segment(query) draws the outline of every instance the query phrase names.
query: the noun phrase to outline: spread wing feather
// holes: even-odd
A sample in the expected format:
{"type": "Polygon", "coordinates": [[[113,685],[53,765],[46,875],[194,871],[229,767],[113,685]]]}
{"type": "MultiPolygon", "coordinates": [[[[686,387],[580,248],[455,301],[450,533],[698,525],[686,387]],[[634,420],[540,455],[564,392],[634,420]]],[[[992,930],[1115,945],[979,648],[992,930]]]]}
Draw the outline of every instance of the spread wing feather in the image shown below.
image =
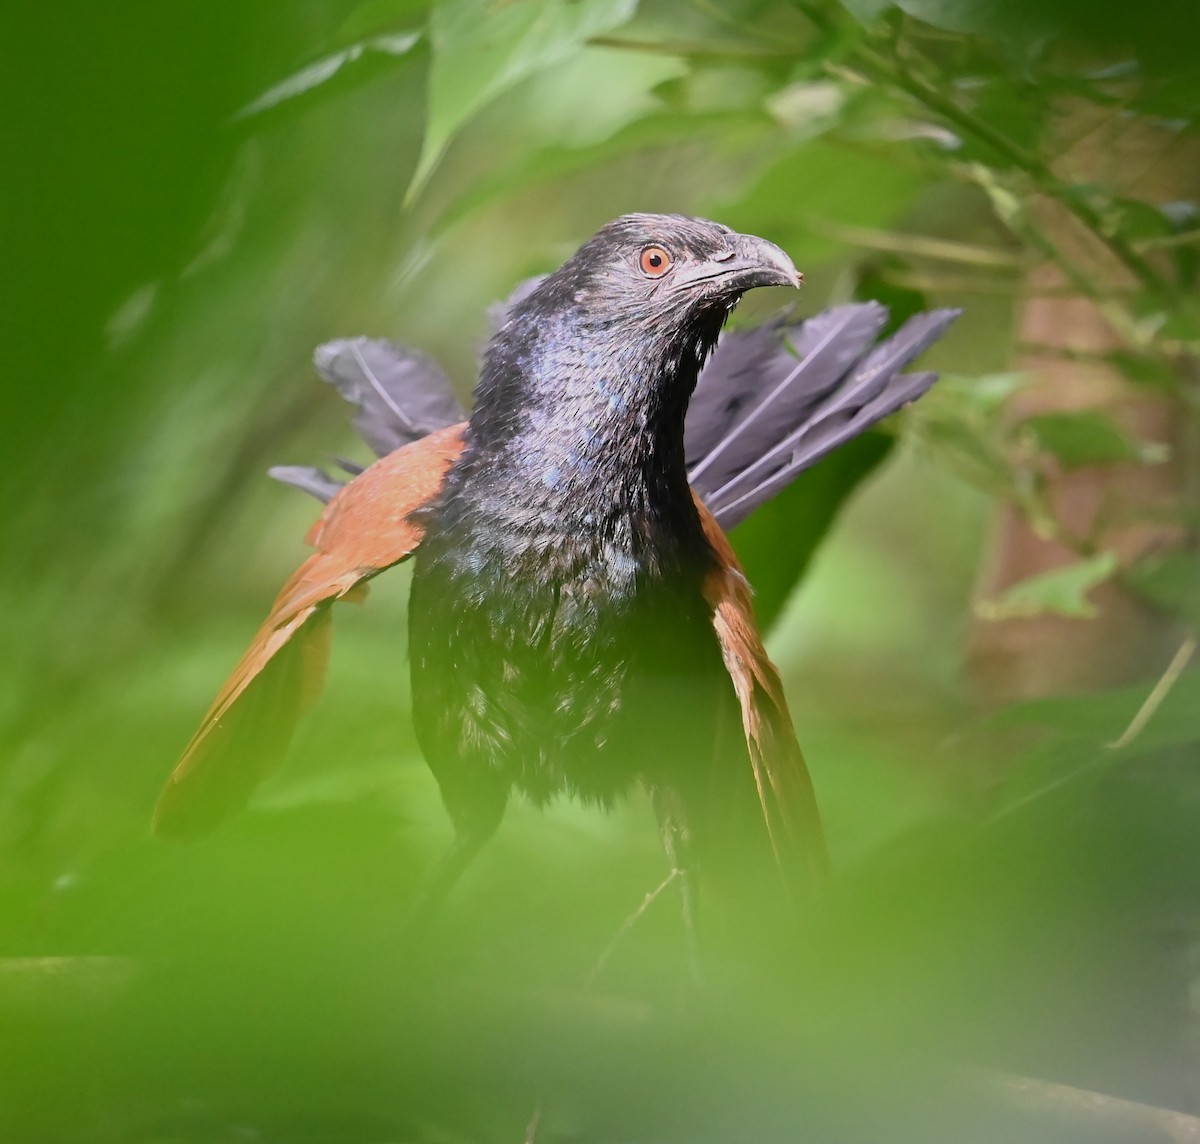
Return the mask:
{"type": "Polygon", "coordinates": [[[922,394],[937,380],[935,373],[905,374],[899,372],[941,336],[960,311],[938,310],[914,316],[891,338],[872,346],[888,312],[878,303],[863,303],[834,308],[799,324],[770,326],[746,333],[734,332],[723,339],[700,378],[688,415],[685,438],[690,480],[724,529],[729,529],[840,444],[860,433],[922,394]]]}
{"type": "MultiPolygon", "coordinates": [[[[959,311],[938,310],[916,315],[888,340],[874,344],[889,315],[878,302],[837,306],[800,322],[775,321],[756,328],[726,332],[701,374],[684,426],[689,478],[724,528],[729,530],[829,452],[927,391],[937,378],[933,373],[902,374],[902,370],[942,335],[959,311]]],[[[416,350],[383,339],[351,338],[327,343],[314,354],[318,370],[356,410],[353,424],[378,455],[462,418],[462,410],[444,374],[430,358],[416,350]]],[[[282,465],[269,470],[270,475],[327,502],[342,484],[317,467],[282,465]]],[[[531,279],[490,312],[493,329],[502,323],[509,307],[538,283],[531,279]]]]}
{"type": "Polygon", "coordinates": [[[386,456],[339,491],[309,534],[308,541],[316,550],[284,585],[269,614],[193,736],[159,800],[155,816],[155,831],[180,837],[201,833],[242,801],[283,755],[296,720],[315,700],[323,684],[331,637],[328,604],[351,595],[379,572],[411,556],[421,540],[422,527],[411,515],[437,493],[448,469],[462,449],[462,424],[444,428],[386,456]]]}
{"type": "Polygon", "coordinates": [[[356,407],[354,427],[377,455],[381,457],[436,430],[463,420],[464,410],[443,370],[433,359],[421,351],[384,339],[358,336],[331,341],[318,347],[312,356],[320,377],[335,387],[342,398],[356,407]]]}

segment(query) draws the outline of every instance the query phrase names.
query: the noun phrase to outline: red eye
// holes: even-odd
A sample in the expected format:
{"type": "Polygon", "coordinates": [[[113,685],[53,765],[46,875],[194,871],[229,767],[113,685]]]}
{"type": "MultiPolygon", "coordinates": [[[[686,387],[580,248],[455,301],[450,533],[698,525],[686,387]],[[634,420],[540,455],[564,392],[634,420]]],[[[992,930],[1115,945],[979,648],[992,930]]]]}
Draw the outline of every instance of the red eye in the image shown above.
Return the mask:
{"type": "Polygon", "coordinates": [[[640,255],[639,264],[641,272],[648,278],[660,278],[672,267],[672,257],[662,246],[652,245],[643,249],[640,255]]]}

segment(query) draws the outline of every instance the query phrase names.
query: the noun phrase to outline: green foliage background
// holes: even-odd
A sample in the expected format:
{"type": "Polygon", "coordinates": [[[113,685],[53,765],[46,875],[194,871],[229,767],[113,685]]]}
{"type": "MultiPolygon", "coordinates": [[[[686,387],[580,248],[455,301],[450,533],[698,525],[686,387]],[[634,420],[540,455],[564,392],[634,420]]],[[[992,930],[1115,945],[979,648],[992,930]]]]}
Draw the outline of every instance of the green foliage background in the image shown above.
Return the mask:
{"type": "MultiPolygon", "coordinates": [[[[1185,673],[1131,744],[1113,750],[1155,681],[1104,695],[1054,697],[985,717],[974,712],[962,652],[989,516],[1000,497],[1039,517],[1041,467],[1160,460],[1094,413],[1011,424],[1016,309],[1033,260],[1069,261],[1024,207],[1034,193],[1053,199],[1106,243],[1131,285],[1077,282],[1121,331],[1130,379],[1194,399],[1180,367],[1200,341],[1194,204],[1128,201],[1110,184],[1066,185],[1053,172],[1063,99],[1189,137],[1200,101],[1189,5],[993,4],[972,0],[734,0],[292,0],[274,4],[188,3],[24,11],[10,33],[4,227],[9,286],[0,570],[0,1132],[23,1141],[444,1141],[539,1140],[1129,1139],[1117,1125],[1080,1125],[1014,1099],[1001,1076],[1018,1073],[1200,1113],[1196,1012],[1199,686],[1185,673]],[[428,348],[469,392],[489,304],[524,276],[552,268],[605,219],[633,209],[697,212],[779,242],[807,274],[803,313],[855,296],[881,297],[898,315],[925,304],[966,305],[964,318],[928,361],[948,374],[928,400],[820,467],[737,532],[825,810],[837,876],[797,946],[722,964],[699,995],[686,986],[678,911],[663,894],[590,974],[625,920],[666,873],[649,809],[638,801],[608,818],[568,804],[541,815],[518,805],[420,952],[404,941],[404,905],[450,832],[407,720],[404,571],[377,581],[368,610],[342,608],[328,695],[252,808],[199,846],[176,849],[149,838],[149,810],[173,760],[279,584],[301,558],[313,503],[262,478],[267,465],[362,454],[335,396],[315,381],[307,359],[318,341],[361,331],[428,348]]],[[[1115,571],[1105,553],[1081,550],[1079,565],[992,602],[1004,615],[1050,608],[1088,621],[1087,591],[1115,571]]],[[[1198,603],[1187,556],[1130,584],[1191,623],[1198,603]]],[[[738,320],[767,314],[779,299],[751,297],[738,320]]]]}

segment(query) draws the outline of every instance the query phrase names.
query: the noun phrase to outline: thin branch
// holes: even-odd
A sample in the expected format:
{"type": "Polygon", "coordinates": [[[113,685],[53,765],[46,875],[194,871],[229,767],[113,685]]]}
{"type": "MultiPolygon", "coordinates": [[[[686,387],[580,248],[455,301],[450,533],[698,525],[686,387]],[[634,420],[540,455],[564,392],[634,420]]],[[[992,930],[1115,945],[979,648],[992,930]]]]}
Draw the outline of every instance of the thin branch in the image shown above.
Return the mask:
{"type": "MultiPolygon", "coordinates": [[[[923,291],[979,294],[993,296],[1031,298],[1078,298],[1078,291],[1072,287],[1062,286],[1031,289],[1010,281],[1005,282],[990,280],[984,277],[973,278],[934,274],[922,274],[887,268],[886,280],[894,285],[923,291]]],[[[1100,297],[1113,298],[1122,296],[1118,291],[1105,291],[1100,297]]]]}
{"type": "Polygon", "coordinates": [[[808,220],[807,226],[817,233],[854,245],[917,257],[968,265],[1021,270],[1026,268],[1029,260],[1020,254],[1003,249],[932,237],[843,224],[818,218],[808,220]]]}
{"type": "MultiPolygon", "coordinates": [[[[673,867],[659,885],[647,892],[639,906],[626,917],[617,931],[604,948],[586,977],[580,991],[580,1000],[590,994],[611,957],[622,940],[658,898],[682,873],[679,869],[673,867]]],[[[545,1098],[538,1100],[526,1129],[524,1144],[535,1144],[543,1114],[545,1098]]]]}
{"type": "Polygon", "coordinates": [[[587,40],[589,46],[679,57],[721,59],[767,59],[794,58],[796,53],[791,48],[759,48],[741,45],[720,45],[699,43],[691,41],[653,40],[642,40],[603,35],[591,37],[587,40]]]}
{"type": "MultiPolygon", "coordinates": [[[[902,67],[861,41],[848,49],[848,58],[856,61],[877,80],[885,81],[962,131],[987,145],[1029,176],[1038,191],[1058,201],[1122,262],[1148,290],[1168,296],[1175,294],[1173,287],[1122,236],[1109,233],[1100,214],[1092,204],[1079,196],[1039,157],[960,105],[908,62],[902,67]]],[[[853,18],[809,0],[801,0],[799,7],[816,27],[827,34],[838,34],[850,28],[853,18]]],[[[914,54],[923,66],[927,62],[924,56],[914,50],[914,54]]]]}
{"type": "Polygon", "coordinates": [[[1169,235],[1145,238],[1133,243],[1134,247],[1140,251],[1147,251],[1169,249],[1190,245],[1200,244],[1200,229],[1194,229],[1183,232],[1169,235]]]}
{"type": "Polygon", "coordinates": [[[1067,1115],[1073,1120],[1091,1122],[1109,1132],[1117,1131],[1122,1138],[1143,1138],[1148,1133],[1157,1134],[1173,1144],[1200,1144],[1200,1117],[1166,1108],[1060,1083],[1006,1073],[984,1073],[985,1078],[1017,1103],[1031,1109],[1067,1115]]]}
{"type": "Polygon", "coordinates": [[[672,868],[662,882],[655,888],[647,892],[642,902],[624,921],[616,933],[602,951],[593,967],[586,978],[581,990],[585,995],[591,991],[620,942],[646,912],[656,899],[668,888],[681,873],[678,868],[672,868]]]}
{"type": "MultiPolygon", "coordinates": [[[[1140,350],[1146,348],[1147,338],[1128,311],[1112,301],[1112,292],[1098,290],[1092,275],[1086,272],[1056,243],[1046,234],[1031,223],[1023,210],[1005,214],[1003,220],[1016,235],[1023,239],[1049,261],[1056,265],[1080,297],[1086,298],[1098,308],[1116,333],[1132,348],[1140,350]]],[[[981,183],[986,191],[992,189],[981,183]]]]}
{"type": "Polygon", "coordinates": [[[1149,291],[1170,296],[1174,293],[1172,286],[1121,236],[1108,233],[1101,214],[1086,200],[1073,193],[1043,160],[962,107],[915,70],[901,69],[871,48],[859,44],[851,52],[880,76],[953,124],[991,147],[1030,177],[1038,190],[1059,202],[1122,262],[1149,291]]]}
{"type": "Polygon", "coordinates": [[[1122,749],[1134,741],[1157,711],[1178,680],[1193,656],[1197,648],[1197,638],[1193,635],[1189,635],[1180,646],[1166,669],[1121,736],[1109,745],[1112,750],[1122,749]]]}
{"type": "Polygon", "coordinates": [[[1085,350],[1031,341],[1019,341],[1016,348],[1020,356],[1031,356],[1046,357],[1095,366],[1106,366],[1112,369],[1113,363],[1110,351],[1085,350]]]}
{"type": "Polygon", "coordinates": [[[533,1112],[526,1128],[524,1140],[524,1144],[535,1144],[543,1113],[544,1105],[544,1100],[539,1100],[533,1112]]]}

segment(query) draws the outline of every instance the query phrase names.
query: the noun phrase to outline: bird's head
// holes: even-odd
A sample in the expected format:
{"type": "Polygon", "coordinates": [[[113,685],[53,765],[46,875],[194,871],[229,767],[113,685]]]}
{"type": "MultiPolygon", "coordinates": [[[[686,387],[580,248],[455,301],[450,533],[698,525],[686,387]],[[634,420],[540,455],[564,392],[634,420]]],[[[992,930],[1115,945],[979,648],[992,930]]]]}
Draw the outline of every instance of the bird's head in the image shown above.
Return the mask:
{"type": "Polygon", "coordinates": [[[648,324],[665,333],[674,327],[684,327],[705,316],[723,319],[747,290],[761,286],[800,286],[802,278],[785,252],[774,244],[752,235],[740,234],[723,225],[704,219],[676,215],[628,214],[605,225],[544,283],[544,288],[558,297],[560,303],[569,301],[587,317],[604,324],[628,322],[648,324]]]}
{"type": "Polygon", "coordinates": [[[513,304],[486,352],[472,423],[474,438],[521,436],[531,424],[546,432],[547,417],[557,425],[584,424],[594,440],[620,442],[648,437],[682,451],[683,415],[703,363],[714,347],[725,319],[746,290],[761,286],[800,286],[802,278],[786,254],[772,243],[707,220],[676,215],[628,214],[606,224],[557,270],[513,304]]]}

